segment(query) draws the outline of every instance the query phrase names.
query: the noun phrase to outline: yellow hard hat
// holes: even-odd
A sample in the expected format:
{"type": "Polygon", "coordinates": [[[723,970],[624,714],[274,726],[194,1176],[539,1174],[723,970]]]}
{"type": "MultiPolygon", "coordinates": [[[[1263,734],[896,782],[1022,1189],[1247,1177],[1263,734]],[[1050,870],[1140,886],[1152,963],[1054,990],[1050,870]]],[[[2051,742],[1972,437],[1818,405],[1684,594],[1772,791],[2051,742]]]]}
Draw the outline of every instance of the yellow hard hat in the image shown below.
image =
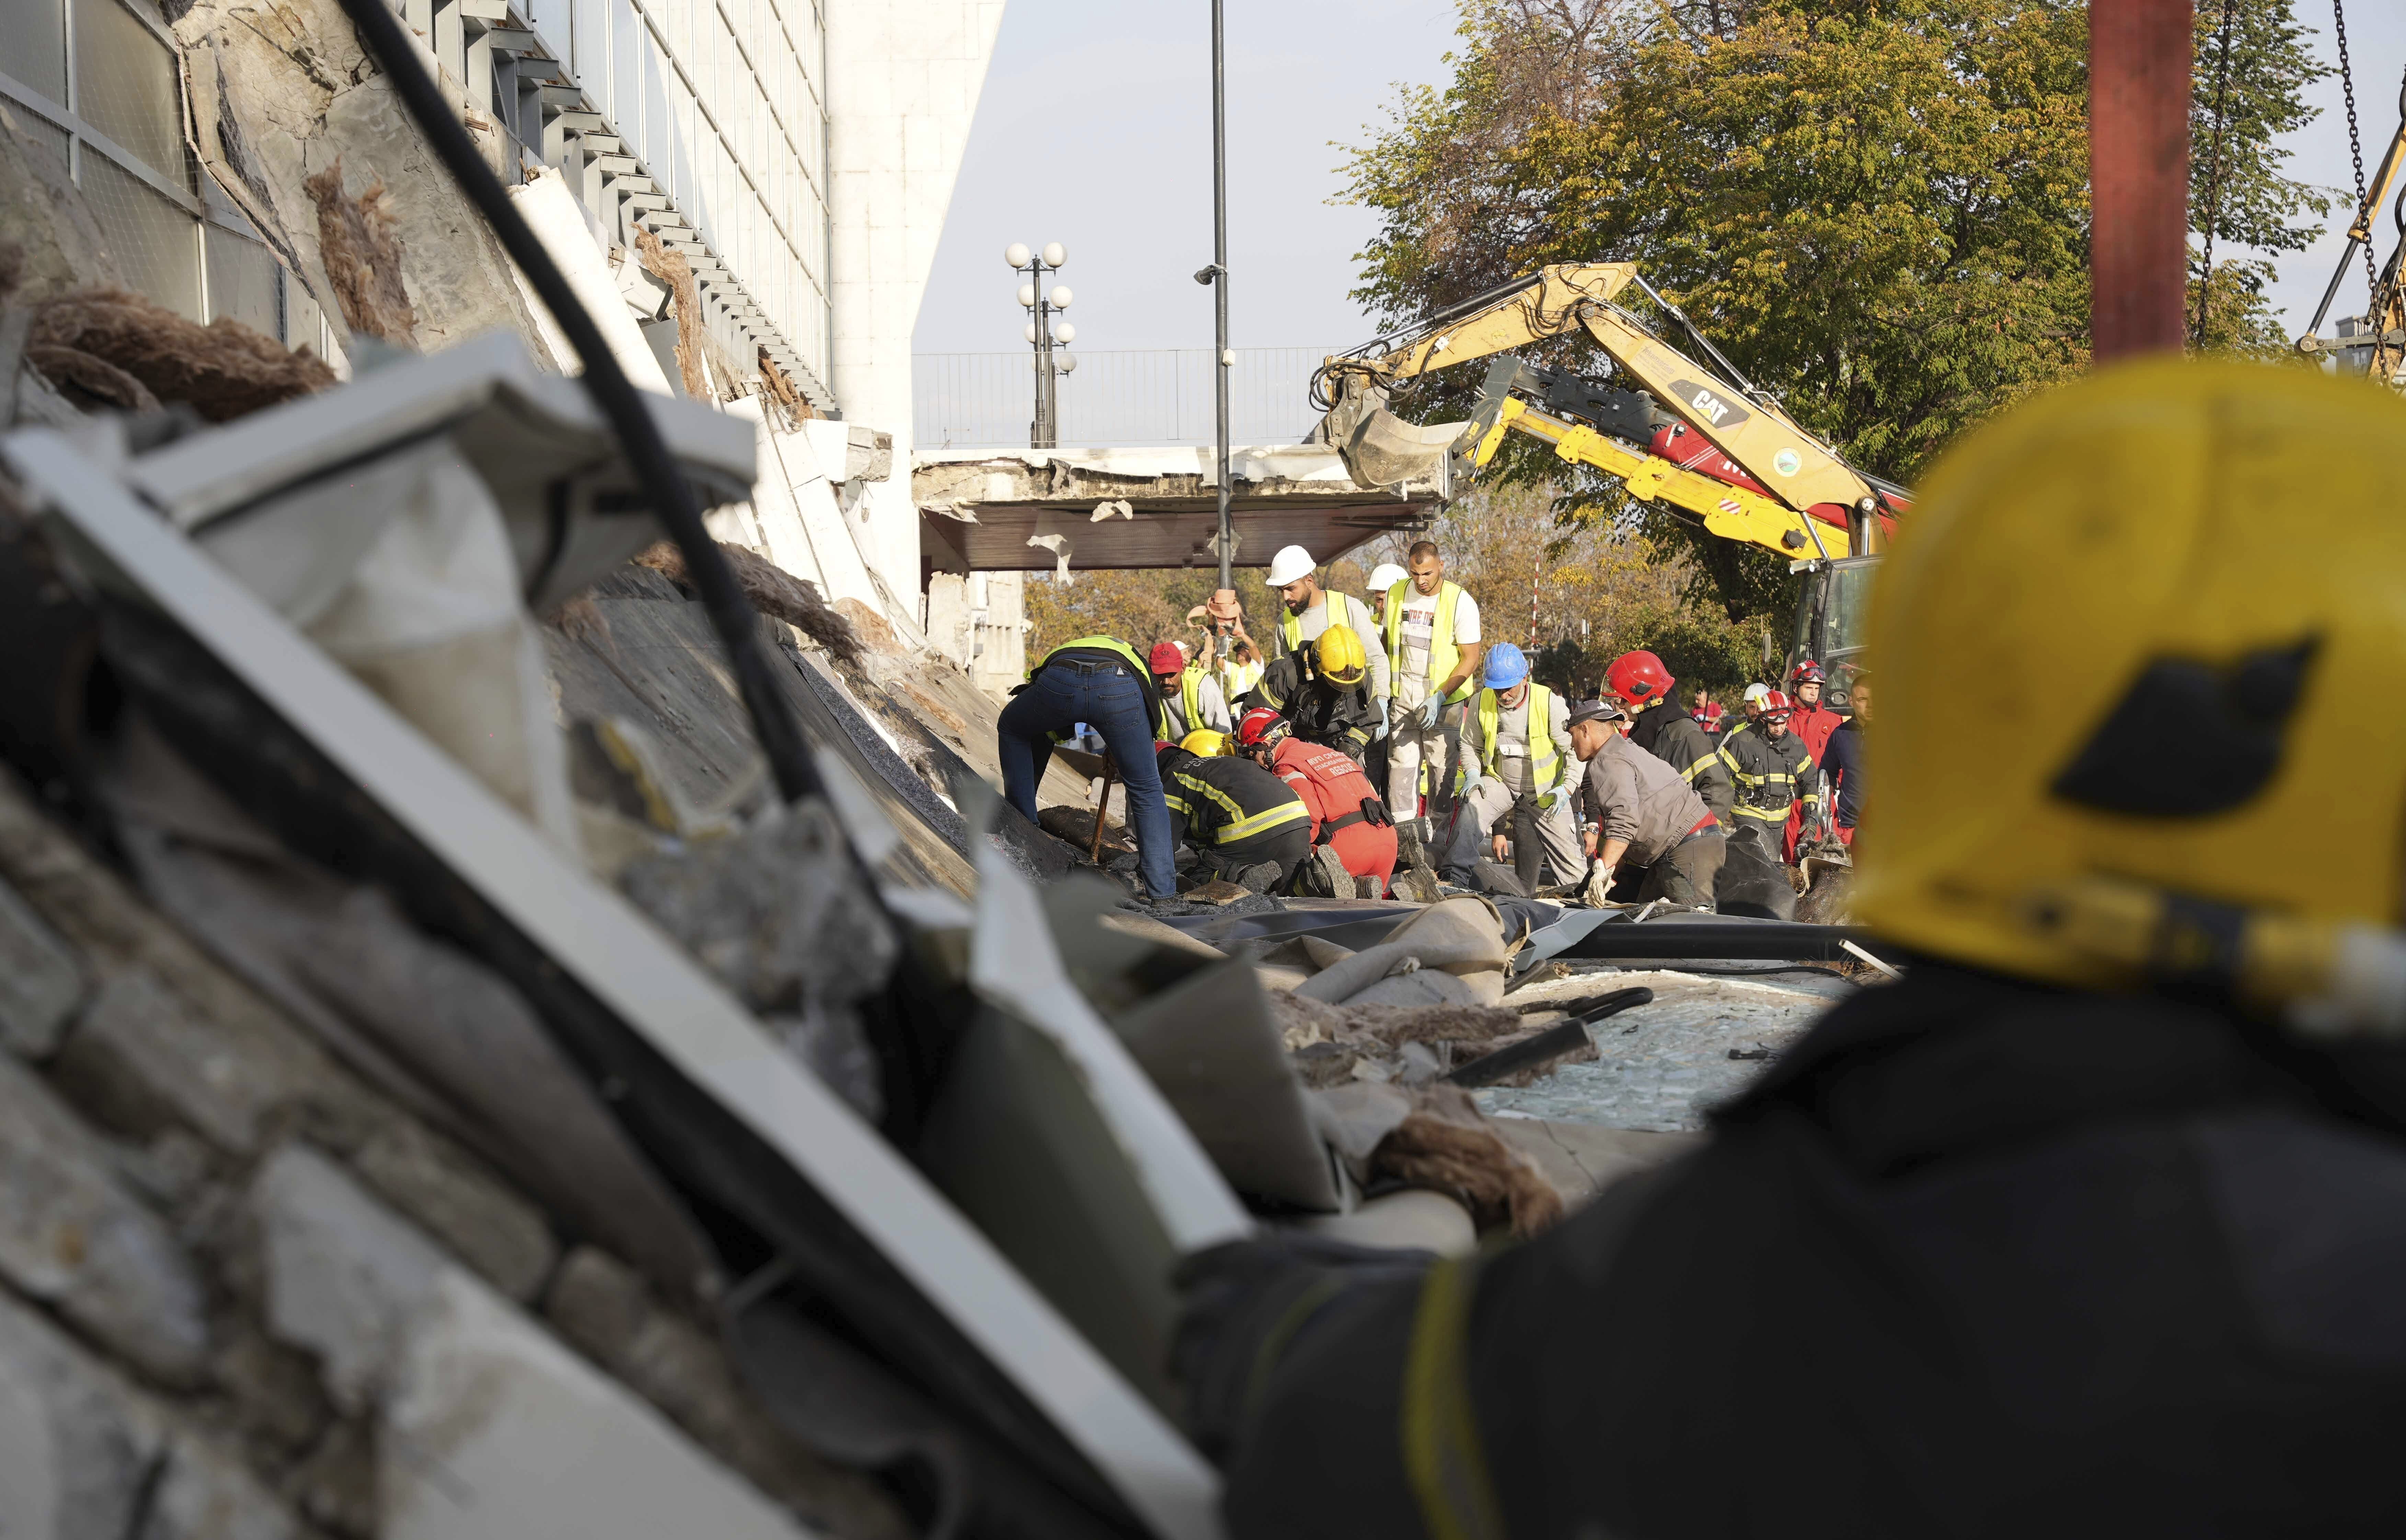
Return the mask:
{"type": "Polygon", "coordinates": [[[1349,626],[1332,623],[1317,639],[1315,654],[1318,671],[1332,682],[1345,685],[1356,684],[1363,678],[1367,667],[1367,656],[1361,636],[1349,626]]]}
{"type": "Polygon", "coordinates": [[[1180,747],[1185,751],[1202,756],[1219,756],[1228,753],[1226,734],[1216,730],[1203,728],[1192,731],[1181,741],[1180,747]]]}
{"type": "Polygon", "coordinates": [[[1859,842],[1854,912],[1872,929],[1926,954],[2017,975],[2092,988],[2212,986],[2314,1030],[2368,1030],[2367,979],[2400,959],[2401,895],[2406,895],[2406,721],[2361,703],[2385,699],[2406,674],[2406,544],[2398,519],[2397,466],[2406,462],[2406,404],[2385,389],[2298,368],[2160,360],[2125,365],[2037,398],[1964,440],[1932,473],[1873,587],[1867,650],[1880,674],[1879,721],[1866,741],[1877,778],[1859,842]]]}

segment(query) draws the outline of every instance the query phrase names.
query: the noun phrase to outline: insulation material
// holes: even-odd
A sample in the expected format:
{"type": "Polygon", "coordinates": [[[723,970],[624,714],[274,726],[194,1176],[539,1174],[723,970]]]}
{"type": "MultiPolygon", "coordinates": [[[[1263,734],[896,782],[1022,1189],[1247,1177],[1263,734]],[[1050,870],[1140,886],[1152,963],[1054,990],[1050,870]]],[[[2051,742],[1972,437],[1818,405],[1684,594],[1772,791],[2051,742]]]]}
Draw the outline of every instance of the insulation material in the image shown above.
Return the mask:
{"type": "Polygon", "coordinates": [[[686,393],[694,400],[705,401],[717,399],[710,387],[704,363],[703,342],[705,324],[694,273],[682,253],[668,250],[657,233],[647,229],[637,232],[636,247],[644,269],[671,289],[672,313],[677,324],[676,360],[686,393]]]}
{"type": "Polygon", "coordinates": [[[333,163],[305,180],[303,187],[316,208],[321,256],[337,307],[349,330],[403,349],[416,347],[416,317],[402,276],[402,245],[386,185],[379,177],[355,197],[347,192],[340,156],[333,163]]]}
{"type": "MultiPolygon", "coordinates": [[[[828,606],[816,586],[743,546],[723,541],[719,546],[732,566],[746,597],[758,613],[794,626],[846,663],[856,666],[862,661],[862,643],[849,619],[828,606]]],[[[672,542],[659,541],[633,558],[686,588],[693,587],[682,553],[672,542]]]]}
{"type": "MultiPolygon", "coordinates": [[[[35,306],[27,358],[57,385],[75,384],[95,393],[93,364],[159,403],[185,403],[209,421],[221,422],[335,384],[333,370],[305,348],[296,351],[228,317],[204,327],[135,293],[114,288],[93,288],[60,296],[35,306]]],[[[117,403],[138,410],[133,401],[117,403]]]]}
{"type": "MultiPolygon", "coordinates": [[[[555,168],[541,167],[525,182],[507,189],[511,201],[561,272],[630,381],[639,389],[660,394],[671,394],[672,387],[637,324],[602,252],[595,244],[584,212],[569,191],[564,177],[555,168]]],[[[521,275],[517,275],[524,297],[554,357],[565,363],[576,357],[565,335],[521,275]]]]}
{"type": "MultiPolygon", "coordinates": [[[[335,0],[292,0],[268,7],[235,0],[197,0],[172,27],[183,52],[194,147],[210,174],[330,317],[345,314],[329,271],[318,205],[306,184],[338,164],[347,198],[382,187],[373,205],[397,235],[400,290],[408,303],[416,347],[431,353],[497,328],[513,332],[552,362],[500,245],[408,121],[388,81],[368,59],[335,0]]],[[[460,83],[444,75],[438,84],[464,110],[460,83]]]]}
{"type": "Polygon", "coordinates": [[[15,106],[0,100],[0,293],[12,293],[21,302],[38,300],[96,284],[115,285],[121,277],[92,213],[64,162],[47,147],[23,134],[15,106]]]}
{"type": "Polygon", "coordinates": [[[390,454],[361,471],[314,484],[211,526],[198,541],[213,557],[540,828],[563,851],[577,851],[564,747],[555,726],[543,644],[518,597],[518,570],[497,502],[482,479],[446,437],[390,454]]]}

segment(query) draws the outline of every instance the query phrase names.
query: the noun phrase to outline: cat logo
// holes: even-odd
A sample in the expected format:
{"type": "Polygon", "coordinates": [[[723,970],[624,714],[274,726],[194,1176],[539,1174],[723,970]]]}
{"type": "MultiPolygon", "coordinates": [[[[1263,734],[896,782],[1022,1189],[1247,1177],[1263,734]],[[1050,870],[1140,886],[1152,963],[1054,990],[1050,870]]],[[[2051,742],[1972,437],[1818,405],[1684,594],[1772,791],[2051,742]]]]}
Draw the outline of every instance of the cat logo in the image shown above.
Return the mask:
{"type": "Polygon", "coordinates": [[[1773,458],[1774,472],[1782,476],[1795,476],[1801,470],[1801,456],[1795,448],[1781,448],[1773,458]]]}
{"type": "Polygon", "coordinates": [[[1751,414],[1721,393],[1718,389],[1680,379],[1670,386],[1671,392],[1692,413],[1701,425],[1716,429],[1731,428],[1748,420],[1751,414]]]}

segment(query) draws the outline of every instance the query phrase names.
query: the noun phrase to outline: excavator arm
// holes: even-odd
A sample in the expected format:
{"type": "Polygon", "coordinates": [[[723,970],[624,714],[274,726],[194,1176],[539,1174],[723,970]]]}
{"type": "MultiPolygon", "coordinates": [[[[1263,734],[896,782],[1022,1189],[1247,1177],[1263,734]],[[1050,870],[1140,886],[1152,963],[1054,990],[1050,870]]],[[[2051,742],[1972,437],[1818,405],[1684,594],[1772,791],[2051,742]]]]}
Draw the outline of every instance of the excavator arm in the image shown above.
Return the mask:
{"type": "Polygon", "coordinates": [[[1754,389],[1627,261],[1550,265],[1530,277],[1456,307],[1403,337],[1383,339],[1350,357],[1330,359],[1323,364],[1322,392],[1332,404],[1350,375],[1369,386],[1388,387],[1442,368],[1508,351],[1540,340],[1583,331],[1613,359],[1629,380],[1716,446],[1735,469],[1788,506],[1843,530],[1852,516],[1875,513],[1886,500],[1860,474],[1793,421],[1766,393],[1754,389]],[[1687,329],[1727,374],[1739,378],[1735,386],[1665,342],[1615,301],[1633,283],[1687,329]]]}

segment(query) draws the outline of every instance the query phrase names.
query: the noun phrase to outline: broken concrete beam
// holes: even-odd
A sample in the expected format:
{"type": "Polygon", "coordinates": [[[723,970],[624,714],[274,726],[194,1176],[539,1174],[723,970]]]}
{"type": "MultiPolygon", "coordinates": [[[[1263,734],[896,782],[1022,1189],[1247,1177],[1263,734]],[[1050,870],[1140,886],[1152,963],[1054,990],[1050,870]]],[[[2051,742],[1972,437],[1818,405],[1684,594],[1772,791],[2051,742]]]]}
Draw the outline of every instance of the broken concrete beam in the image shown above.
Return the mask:
{"type": "Polygon", "coordinates": [[[161,1218],[145,1206],[116,1171],[114,1151],[78,1121],[35,1075],[7,1057],[0,1057],[0,1278],[29,1297],[40,1300],[153,1380],[189,1386],[202,1379],[209,1350],[205,1292],[199,1272],[161,1218]]]}

